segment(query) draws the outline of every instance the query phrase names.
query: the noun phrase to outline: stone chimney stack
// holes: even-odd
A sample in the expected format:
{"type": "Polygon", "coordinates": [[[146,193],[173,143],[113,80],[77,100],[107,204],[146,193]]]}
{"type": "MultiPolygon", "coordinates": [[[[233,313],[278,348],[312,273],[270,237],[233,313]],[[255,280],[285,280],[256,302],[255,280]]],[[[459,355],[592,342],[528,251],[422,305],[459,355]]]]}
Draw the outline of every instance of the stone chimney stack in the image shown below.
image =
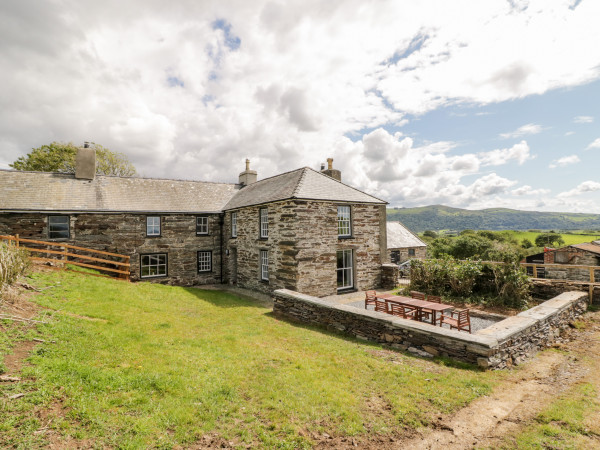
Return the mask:
{"type": "Polygon", "coordinates": [[[327,160],[328,168],[323,170],[322,168],[321,173],[322,173],[335,179],[339,181],[341,181],[341,171],[336,169],[333,169],[333,158],[327,158],[327,160]]]}
{"type": "Polygon", "coordinates": [[[95,149],[89,147],[89,143],[85,142],[83,147],[78,148],[76,156],[76,160],[75,169],[76,169],[75,176],[78,179],[83,179],[92,180],[95,178],[96,170],[96,154],[95,149]]]}
{"type": "Polygon", "coordinates": [[[246,186],[256,182],[257,180],[257,172],[253,170],[250,170],[250,160],[246,158],[246,170],[240,173],[239,176],[239,184],[243,186],[246,186]]]}

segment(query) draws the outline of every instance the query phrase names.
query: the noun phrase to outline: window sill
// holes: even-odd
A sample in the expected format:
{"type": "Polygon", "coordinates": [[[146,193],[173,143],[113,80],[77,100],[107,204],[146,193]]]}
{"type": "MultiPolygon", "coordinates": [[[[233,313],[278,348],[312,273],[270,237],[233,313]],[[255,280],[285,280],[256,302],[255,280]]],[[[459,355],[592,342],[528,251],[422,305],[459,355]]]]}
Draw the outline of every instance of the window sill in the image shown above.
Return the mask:
{"type": "Polygon", "coordinates": [[[269,280],[260,279],[260,281],[259,279],[260,283],[267,284],[269,284],[269,280]]]}
{"type": "Polygon", "coordinates": [[[149,238],[159,238],[163,236],[161,235],[147,235],[144,237],[149,238]]]}
{"type": "Polygon", "coordinates": [[[196,233],[196,236],[210,236],[210,234],[208,233],[196,233]]]}
{"type": "Polygon", "coordinates": [[[350,293],[357,292],[359,291],[355,288],[353,287],[351,288],[345,288],[337,290],[337,295],[347,294],[350,293]]]}
{"type": "Polygon", "coordinates": [[[256,240],[261,241],[267,241],[268,239],[268,237],[260,237],[256,240]]]}
{"type": "Polygon", "coordinates": [[[338,236],[338,240],[343,240],[354,239],[356,238],[352,235],[348,236],[338,236]]]}

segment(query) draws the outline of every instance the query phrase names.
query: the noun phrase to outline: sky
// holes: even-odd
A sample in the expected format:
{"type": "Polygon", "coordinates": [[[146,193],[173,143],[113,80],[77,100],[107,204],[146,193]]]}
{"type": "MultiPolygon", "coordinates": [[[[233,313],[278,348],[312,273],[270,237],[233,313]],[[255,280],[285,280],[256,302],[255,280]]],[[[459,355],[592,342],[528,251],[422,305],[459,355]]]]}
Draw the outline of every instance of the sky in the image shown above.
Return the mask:
{"type": "Polygon", "coordinates": [[[0,169],[37,147],[55,141],[81,143],[90,141],[126,155],[144,177],[236,182],[247,157],[260,179],[306,166],[318,169],[330,156],[345,182],[389,202],[391,208],[438,204],[471,209],[502,207],[529,210],[600,213],[600,1],[596,0],[426,0],[176,1],[3,0],[0,9],[0,169]]]}

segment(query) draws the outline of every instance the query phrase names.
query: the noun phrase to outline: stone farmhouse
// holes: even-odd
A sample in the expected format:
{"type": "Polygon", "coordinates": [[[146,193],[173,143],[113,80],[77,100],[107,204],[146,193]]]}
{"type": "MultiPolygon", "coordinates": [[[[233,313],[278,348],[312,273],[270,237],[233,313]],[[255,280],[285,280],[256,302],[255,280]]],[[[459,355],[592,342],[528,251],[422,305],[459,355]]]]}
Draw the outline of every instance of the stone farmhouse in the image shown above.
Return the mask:
{"type": "Polygon", "coordinates": [[[427,244],[420,239],[400,222],[387,222],[387,245],[391,263],[399,264],[414,258],[423,259],[427,257],[427,244]]]}
{"type": "Polygon", "coordinates": [[[386,248],[386,202],[341,182],[341,172],[332,168],[332,158],[328,168],[318,171],[305,167],[261,180],[246,161],[246,170],[240,173],[238,184],[126,177],[100,176],[95,174],[95,153],[90,149],[79,149],[76,174],[69,174],[0,170],[0,234],[19,235],[24,238],[64,242],[98,250],[123,254],[131,256],[131,279],[182,285],[196,285],[226,283],[267,293],[284,288],[319,297],[350,291],[375,288],[381,284],[381,266],[388,260],[386,248]]]}

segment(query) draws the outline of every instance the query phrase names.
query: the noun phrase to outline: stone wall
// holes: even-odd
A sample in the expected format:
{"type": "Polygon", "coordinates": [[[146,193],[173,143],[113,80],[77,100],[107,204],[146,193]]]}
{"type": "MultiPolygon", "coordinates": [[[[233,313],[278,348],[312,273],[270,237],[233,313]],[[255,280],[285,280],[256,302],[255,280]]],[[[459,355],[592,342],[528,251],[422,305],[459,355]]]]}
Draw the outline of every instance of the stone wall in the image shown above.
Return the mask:
{"type": "Polygon", "coordinates": [[[390,260],[394,260],[392,256],[392,252],[398,252],[399,259],[397,263],[402,263],[411,259],[423,259],[427,258],[427,247],[407,247],[403,248],[393,248],[388,249],[389,256],[390,260]],[[409,255],[409,250],[414,250],[414,255],[409,255]]]}
{"type": "Polygon", "coordinates": [[[296,201],[296,221],[298,280],[297,291],[320,297],[337,294],[336,252],[348,249],[353,251],[354,269],[354,290],[372,289],[381,285],[381,265],[386,258],[385,215],[385,205],[351,204],[352,236],[349,238],[338,238],[337,221],[337,202],[296,201]]]}
{"type": "MultiPolygon", "coordinates": [[[[564,265],[573,265],[596,266],[600,265],[600,257],[598,254],[574,247],[567,247],[560,249],[549,251],[544,253],[544,264],[555,264],[560,265],[557,267],[545,266],[545,278],[551,279],[570,280],[581,281],[585,282],[590,281],[590,269],[574,267],[572,268],[564,267],[564,265]]],[[[594,275],[596,280],[600,280],[600,267],[597,268],[594,275]]]]}
{"type": "Polygon", "coordinates": [[[400,318],[383,313],[357,308],[351,306],[334,304],[314,297],[287,290],[278,290],[273,293],[274,314],[287,317],[299,322],[317,325],[365,340],[379,342],[400,350],[406,350],[421,356],[433,356],[440,355],[475,364],[485,368],[504,368],[521,362],[534,355],[536,351],[550,344],[569,323],[585,311],[587,304],[587,295],[577,292],[568,292],[520,314],[501,321],[474,334],[460,332],[400,318]]]}
{"type": "Polygon", "coordinates": [[[225,266],[227,270],[225,281],[231,284],[235,283],[241,287],[267,293],[280,288],[296,289],[297,281],[297,274],[294,248],[297,243],[295,217],[295,201],[284,201],[261,206],[255,206],[243,208],[225,213],[224,232],[226,245],[229,255],[225,255],[225,266]],[[259,235],[259,209],[266,206],[268,213],[268,239],[262,239],[259,235]],[[261,281],[260,264],[260,250],[267,250],[269,259],[269,281],[261,281]],[[237,237],[231,237],[231,212],[237,212],[237,237]]]}
{"type": "MultiPolygon", "coordinates": [[[[564,292],[571,291],[578,291],[587,293],[589,296],[589,283],[570,281],[536,279],[532,281],[532,294],[535,298],[542,299],[550,299],[564,292]]],[[[593,293],[593,303],[600,304],[600,286],[594,286],[593,293]]]]}
{"type": "Polygon", "coordinates": [[[388,290],[393,289],[399,285],[400,275],[400,271],[398,265],[394,264],[383,264],[381,268],[382,272],[381,277],[382,275],[381,286],[382,288],[388,290]]]}
{"type": "MultiPolygon", "coordinates": [[[[105,214],[95,213],[93,214],[70,214],[70,239],[51,240],[94,249],[122,254],[130,256],[131,272],[131,280],[140,280],[140,255],[148,253],[167,253],[168,265],[166,277],[148,278],[143,280],[180,285],[187,285],[217,283],[221,281],[221,236],[220,217],[216,214],[209,215],[209,235],[196,235],[196,215],[188,214],[161,214],[161,237],[146,237],[146,214],[105,214]],[[197,252],[203,250],[212,251],[212,271],[199,274],[197,268],[197,252]]],[[[0,234],[18,235],[23,238],[48,240],[47,214],[35,213],[1,213],[0,218],[0,234]]]]}
{"type": "Polygon", "coordinates": [[[235,281],[238,286],[268,293],[281,288],[299,291],[320,297],[335,294],[337,290],[336,251],[344,249],[352,249],[354,253],[354,288],[360,290],[376,288],[381,282],[381,259],[385,252],[385,237],[382,251],[381,220],[385,224],[385,209],[377,205],[352,205],[352,238],[338,239],[337,222],[337,203],[317,201],[291,200],[268,204],[269,239],[259,239],[259,211],[262,205],[237,209],[237,238],[231,238],[231,210],[225,214],[224,231],[228,253],[225,257],[227,271],[225,278],[229,284],[235,281]],[[260,281],[259,250],[269,250],[269,282],[260,281]]]}

